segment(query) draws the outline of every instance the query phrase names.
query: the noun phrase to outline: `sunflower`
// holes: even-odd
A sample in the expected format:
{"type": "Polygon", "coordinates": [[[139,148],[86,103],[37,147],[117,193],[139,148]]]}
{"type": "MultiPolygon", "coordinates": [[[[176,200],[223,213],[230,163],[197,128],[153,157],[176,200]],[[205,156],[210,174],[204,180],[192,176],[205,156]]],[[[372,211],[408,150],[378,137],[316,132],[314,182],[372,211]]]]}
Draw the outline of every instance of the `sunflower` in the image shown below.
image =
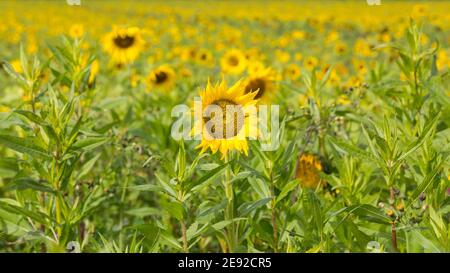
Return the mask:
{"type": "Polygon", "coordinates": [[[319,61],[316,57],[312,56],[310,57],[308,57],[304,62],[304,66],[305,66],[307,70],[311,71],[312,70],[318,65],[319,61]]]}
{"type": "Polygon", "coordinates": [[[172,88],[174,84],[175,80],[175,75],[176,75],[175,71],[169,66],[167,65],[163,65],[158,67],[151,71],[147,77],[147,83],[150,90],[151,87],[155,88],[168,90],[172,88]]]}
{"type": "Polygon", "coordinates": [[[84,32],[84,26],[81,24],[74,24],[70,27],[69,32],[70,37],[75,38],[79,38],[83,36],[84,32]]]}
{"type": "Polygon", "coordinates": [[[221,59],[221,65],[222,69],[225,73],[232,74],[239,74],[243,72],[246,68],[247,64],[247,60],[245,56],[240,50],[236,49],[232,49],[228,51],[227,51],[221,59]]]}
{"type": "Polygon", "coordinates": [[[337,42],[339,43],[336,43],[334,47],[334,51],[338,54],[341,55],[345,53],[346,53],[347,49],[347,48],[346,44],[342,42],[337,42]]]}
{"type": "Polygon", "coordinates": [[[257,92],[255,99],[259,99],[262,102],[267,102],[271,99],[275,89],[275,82],[277,78],[275,71],[269,67],[265,68],[258,70],[252,74],[249,74],[249,77],[244,81],[245,90],[244,88],[245,93],[257,92]]]}
{"type": "Polygon", "coordinates": [[[313,154],[309,153],[302,153],[298,158],[297,162],[296,173],[295,177],[300,181],[302,187],[315,189],[319,186],[323,186],[325,182],[323,180],[320,176],[320,173],[324,170],[324,166],[322,163],[321,159],[313,154]]]}
{"type": "Polygon", "coordinates": [[[180,57],[182,61],[186,62],[187,61],[196,60],[198,55],[197,48],[195,47],[185,47],[187,48],[182,48],[180,53],[180,57]]]}
{"type": "Polygon", "coordinates": [[[299,66],[293,63],[294,64],[289,64],[288,67],[287,65],[283,71],[284,77],[286,78],[294,81],[298,79],[301,75],[301,70],[299,66]]]}
{"type": "Polygon", "coordinates": [[[367,67],[364,61],[357,60],[353,60],[353,65],[358,75],[362,77],[367,73],[367,67]]]}
{"type": "Polygon", "coordinates": [[[198,63],[205,66],[209,66],[213,65],[213,57],[211,53],[208,50],[204,49],[200,49],[196,55],[196,59],[197,63],[198,63]]]}
{"type": "Polygon", "coordinates": [[[209,80],[205,90],[200,92],[203,114],[208,111],[208,107],[213,105],[218,106],[222,109],[222,121],[219,117],[221,127],[217,128],[217,123],[211,121],[215,116],[211,112],[211,118],[202,116],[202,118],[196,119],[195,126],[193,130],[195,135],[200,135],[196,132],[201,132],[201,143],[195,148],[201,148],[200,154],[210,149],[214,155],[218,150],[222,155],[222,159],[226,156],[229,151],[235,150],[243,153],[248,156],[248,148],[247,137],[256,138],[257,134],[256,122],[254,120],[256,113],[249,110],[249,108],[255,106],[257,102],[255,99],[257,92],[244,93],[245,86],[242,79],[229,88],[223,79],[222,82],[212,86],[209,80]],[[237,106],[238,111],[231,121],[227,119],[227,106],[237,106]]]}
{"type": "Polygon", "coordinates": [[[258,61],[253,61],[248,63],[248,66],[247,70],[249,74],[254,74],[258,73],[264,69],[265,69],[265,65],[262,62],[258,61]]]}
{"type": "Polygon", "coordinates": [[[145,43],[141,35],[141,30],[136,27],[124,28],[118,27],[114,27],[112,31],[105,36],[102,41],[103,47],[105,51],[111,55],[113,62],[120,65],[131,63],[138,57],[140,53],[143,49],[145,43]]]}

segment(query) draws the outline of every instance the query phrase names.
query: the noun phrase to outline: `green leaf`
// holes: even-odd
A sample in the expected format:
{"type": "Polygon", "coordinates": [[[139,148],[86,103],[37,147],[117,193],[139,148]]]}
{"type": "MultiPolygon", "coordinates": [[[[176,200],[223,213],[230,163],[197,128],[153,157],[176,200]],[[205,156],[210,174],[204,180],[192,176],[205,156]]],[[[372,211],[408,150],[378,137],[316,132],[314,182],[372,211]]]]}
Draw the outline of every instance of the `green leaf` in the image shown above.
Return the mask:
{"type": "Polygon", "coordinates": [[[0,135],[0,144],[4,144],[5,145],[9,148],[14,150],[18,152],[28,154],[32,156],[36,156],[41,157],[46,159],[50,159],[53,157],[47,151],[40,147],[36,145],[28,139],[27,138],[23,138],[7,135],[0,135]]]}
{"type": "Polygon", "coordinates": [[[319,200],[316,195],[314,191],[310,190],[309,192],[308,190],[306,197],[306,201],[308,202],[308,206],[312,215],[317,229],[320,235],[321,234],[323,233],[323,228],[324,218],[322,214],[321,205],[319,200]]]}
{"type": "Polygon", "coordinates": [[[167,210],[168,213],[176,219],[180,221],[184,218],[184,209],[182,204],[178,202],[168,202],[170,203],[165,203],[163,207],[167,210]]]}
{"type": "Polygon", "coordinates": [[[427,124],[424,128],[419,138],[409,146],[408,147],[404,153],[400,156],[398,160],[400,161],[404,159],[423,145],[423,144],[428,138],[439,121],[440,119],[441,114],[440,113],[436,115],[435,115],[433,119],[431,121],[427,122],[427,124]]]}
{"type": "Polygon", "coordinates": [[[422,192],[425,192],[432,183],[440,171],[441,169],[442,163],[437,166],[429,173],[425,176],[423,180],[413,193],[410,198],[410,200],[406,207],[407,208],[414,202],[417,200],[422,192]]]}
{"type": "Polygon", "coordinates": [[[80,140],[74,143],[71,147],[72,150],[79,150],[81,149],[85,151],[89,151],[94,149],[107,143],[110,141],[110,138],[104,137],[89,137],[82,140],[80,140]]]}
{"type": "Polygon", "coordinates": [[[140,185],[132,186],[128,187],[128,189],[138,191],[153,191],[158,192],[163,190],[161,186],[150,184],[143,184],[145,185],[140,185]]]}
{"type": "Polygon", "coordinates": [[[234,222],[245,220],[247,220],[247,218],[235,218],[231,220],[224,220],[217,223],[211,226],[216,230],[220,230],[224,228],[234,222]]]}
{"type": "Polygon", "coordinates": [[[171,235],[168,232],[164,231],[161,234],[161,238],[163,242],[167,244],[168,246],[172,247],[177,250],[182,250],[182,247],[180,243],[171,235]]]}
{"type": "Polygon", "coordinates": [[[276,204],[282,200],[285,197],[293,190],[299,185],[299,181],[295,179],[287,183],[286,184],[278,195],[276,199],[276,204]]]}
{"type": "Polygon", "coordinates": [[[83,121],[83,116],[80,116],[76,123],[70,132],[69,136],[68,137],[69,140],[68,145],[71,145],[75,140],[78,135],[81,125],[83,121]]]}
{"type": "Polygon", "coordinates": [[[25,117],[30,121],[36,124],[43,126],[47,124],[41,117],[37,115],[30,111],[24,110],[15,110],[14,112],[20,115],[25,117]]]}
{"type": "Polygon", "coordinates": [[[38,212],[31,211],[21,207],[10,204],[7,203],[2,200],[0,200],[0,208],[8,212],[21,215],[25,217],[28,217],[37,222],[42,224],[46,224],[49,222],[46,220],[50,220],[54,222],[50,217],[45,214],[38,212]]]}
{"type": "Polygon", "coordinates": [[[186,153],[183,140],[180,141],[180,142],[178,154],[175,164],[175,169],[178,175],[178,180],[182,181],[184,179],[186,168],[186,153]]]}
{"type": "Polygon", "coordinates": [[[271,197],[271,193],[269,188],[267,184],[261,179],[250,177],[249,176],[248,180],[253,189],[259,196],[261,198],[271,197]]]}
{"type": "Polygon", "coordinates": [[[195,182],[195,186],[191,189],[193,192],[198,191],[198,190],[206,185],[206,182],[210,181],[211,179],[215,177],[230,164],[231,161],[219,166],[216,168],[208,172],[195,182]]]}
{"type": "Polygon", "coordinates": [[[367,159],[371,161],[378,161],[376,158],[369,153],[355,146],[342,141],[340,141],[334,138],[330,137],[331,142],[339,149],[350,155],[359,156],[363,158],[367,159]]]}
{"type": "Polygon", "coordinates": [[[173,187],[162,178],[160,174],[156,173],[155,172],[156,179],[157,177],[157,182],[161,185],[163,190],[169,195],[175,198],[177,197],[177,194],[173,187]]]}
{"type": "Polygon", "coordinates": [[[273,199],[270,197],[267,198],[265,198],[255,201],[251,202],[247,202],[241,205],[238,210],[240,216],[245,216],[258,208],[265,205],[273,199]]]}
{"type": "Polygon", "coordinates": [[[127,214],[139,217],[144,217],[152,215],[160,215],[161,213],[162,212],[158,209],[151,207],[140,207],[142,208],[137,208],[126,211],[127,214]]]}
{"type": "Polygon", "coordinates": [[[77,180],[79,180],[89,173],[101,155],[100,153],[99,153],[84,164],[81,168],[79,173],[77,177],[77,180]]]}
{"type": "Polygon", "coordinates": [[[15,71],[11,64],[10,64],[6,61],[2,61],[0,64],[7,73],[8,74],[14,79],[20,82],[20,84],[25,85],[27,85],[27,82],[25,78],[20,74],[15,71]]]}
{"type": "Polygon", "coordinates": [[[362,204],[358,205],[354,205],[340,210],[332,216],[336,216],[341,213],[346,212],[347,214],[334,228],[335,229],[346,220],[349,215],[353,214],[358,216],[370,222],[372,222],[382,224],[389,224],[392,222],[391,218],[390,218],[386,215],[378,208],[368,204],[362,204]]]}
{"type": "Polygon", "coordinates": [[[33,189],[37,191],[52,193],[54,193],[54,191],[49,184],[44,181],[45,182],[39,182],[32,178],[24,177],[22,178],[14,179],[13,182],[16,189],[19,190],[33,189]]]}
{"type": "Polygon", "coordinates": [[[74,111],[74,108],[76,101],[75,99],[71,99],[68,103],[65,104],[63,108],[60,112],[59,114],[59,118],[61,121],[62,126],[64,127],[70,119],[74,111]]]}

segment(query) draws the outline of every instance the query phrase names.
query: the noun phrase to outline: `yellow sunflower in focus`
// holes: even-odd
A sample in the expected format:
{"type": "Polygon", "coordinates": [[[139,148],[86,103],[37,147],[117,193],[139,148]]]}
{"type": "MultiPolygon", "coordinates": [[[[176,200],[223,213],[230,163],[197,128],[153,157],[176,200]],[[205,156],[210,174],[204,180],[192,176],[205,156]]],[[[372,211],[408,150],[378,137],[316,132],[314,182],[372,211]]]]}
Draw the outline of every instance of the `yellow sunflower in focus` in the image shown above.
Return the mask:
{"type": "Polygon", "coordinates": [[[224,79],[222,82],[214,85],[208,82],[206,89],[200,93],[203,112],[208,111],[208,107],[213,105],[221,108],[222,112],[222,119],[219,117],[215,117],[214,112],[208,117],[204,117],[197,119],[193,131],[195,136],[200,132],[202,138],[201,143],[195,148],[201,148],[200,154],[210,149],[214,155],[219,150],[223,160],[229,151],[235,150],[248,155],[248,148],[247,137],[257,138],[256,111],[251,111],[256,109],[257,100],[255,100],[256,92],[244,93],[245,86],[242,79],[229,88],[224,79]],[[226,106],[236,107],[237,111],[232,114],[226,111],[231,109],[226,106]],[[227,115],[232,117],[227,119],[227,115]],[[214,122],[218,119],[220,122],[214,122]]]}
{"type": "Polygon", "coordinates": [[[298,158],[297,162],[296,173],[296,177],[300,182],[302,187],[314,189],[325,184],[324,180],[320,176],[320,172],[324,171],[324,167],[320,158],[310,153],[302,153],[298,158]]]}
{"type": "Polygon", "coordinates": [[[125,64],[132,63],[140,54],[144,47],[145,43],[141,35],[141,30],[136,27],[123,28],[119,27],[114,27],[112,31],[105,36],[102,41],[103,47],[105,51],[111,55],[113,62],[120,65],[125,64]]]}
{"type": "Polygon", "coordinates": [[[163,65],[158,67],[151,71],[147,77],[147,82],[149,89],[154,88],[168,90],[172,88],[175,82],[175,78],[176,74],[174,70],[171,67],[167,65],[163,65]]]}
{"type": "Polygon", "coordinates": [[[234,74],[236,75],[241,73],[246,69],[247,65],[247,60],[245,56],[240,50],[236,49],[232,49],[228,51],[227,51],[221,59],[221,67],[224,73],[230,74],[234,74]]]}
{"type": "Polygon", "coordinates": [[[261,102],[268,102],[273,98],[274,92],[276,88],[275,81],[277,80],[277,76],[275,72],[272,68],[268,67],[266,68],[260,69],[253,73],[254,74],[250,73],[248,78],[245,80],[244,84],[245,88],[244,89],[245,93],[257,92],[255,99],[257,99],[261,102]]]}

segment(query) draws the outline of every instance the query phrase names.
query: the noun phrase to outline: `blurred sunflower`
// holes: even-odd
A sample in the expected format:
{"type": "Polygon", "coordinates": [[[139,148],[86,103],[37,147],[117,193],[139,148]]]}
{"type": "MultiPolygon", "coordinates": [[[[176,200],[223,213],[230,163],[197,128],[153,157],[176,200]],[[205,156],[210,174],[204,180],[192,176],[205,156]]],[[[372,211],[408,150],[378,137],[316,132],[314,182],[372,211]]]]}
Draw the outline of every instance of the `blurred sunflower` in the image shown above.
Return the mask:
{"type": "Polygon", "coordinates": [[[253,61],[248,63],[248,73],[250,74],[254,74],[258,73],[263,70],[265,69],[265,67],[263,63],[259,61],[253,61]]]}
{"type": "Polygon", "coordinates": [[[252,74],[249,74],[249,76],[244,82],[244,89],[245,93],[257,92],[255,98],[263,102],[269,102],[271,99],[275,89],[275,82],[277,78],[275,71],[272,68],[268,67],[266,68],[260,69],[256,72],[252,74]]]}
{"type": "Polygon", "coordinates": [[[143,49],[145,43],[141,35],[141,30],[136,27],[123,28],[119,27],[114,27],[112,31],[105,36],[102,41],[103,47],[106,52],[110,54],[113,61],[118,64],[125,64],[132,63],[136,59],[143,49]]]}
{"type": "Polygon", "coordinates": [[[74,24],[70,27],[69,32],[70,37],[75,38],[79,38],[83,36],[84,32],[84,26],[81,24],[74,24]]]}
{"type": "Polygon", "coordinates": [[[247,60],[245,56],[240,50],[236,49],[232,49],[228,51],[227,51],[221,59],[221,67],[223,71],[224,72],[230,74],[239,74],[243,72],[246,68],[247,64],[247,60]]]}
{"type": "Polygon", "coordinates": [[[412,10],[411,15],[413,18],[418,19],[427,15],[428,10],[427,6],[421,4],[418,4],[414,5],[412,10]]]}
{"type": "Polygon", "coordinates": [[[367,67],[364,61],[357,60],[353,60],[353,65],[358,75],[362,77],[367,73],[367,67]]]}
{"type": "Polygon", "coordinates": [[[205,49],[200,49],[196,55],[196,57],[197,63],[198,63],[205,66],[209,66],[213,65],[213,56],[212,56],[211,52],[205,49]]]}
{"type": "Polygon", "coordinates": [[[345,43],[341,42],[337,42],[334,47],[334,52],[335,50],[336,54],[342,55],[342,54],[346,53],[347,49],[347,47],[345,43]]]}
{"type": "Polygon", "coordinates": [[[281,50],[277,50],[275,53],[275,57],[279,62],[283,63],[287,63],[290,59],[290,54],[287,52],[281,50]]]}
{"type": "Polygon", "coordinates": [[[167,65],[163,65],[158,67],[151,71],[147,77],[147,80],[148,88],[154,88],[168,90],[172,88],[175,82],[175,78],[176,74],[174,70],[171,67],[167,65]]]}
{"type": "Polygon", "coordinates": [[[290,64],[284,68],[283,73],[284,77],[291,80],[297,80],[301,75],[301,70],[299,66],[295,64],[290,64]]]}
{"type": "Polygon", "coordinates": [[[181,52],[180,57],[182,61],[187,61],[196,60],[198,55],[197,48],[192,46],[190,47],[186,47],[181,50],[181,52]]]}
{"type": "Polygon", "coordinates": [[[313,56],[310,57],[309,57],[304,61],[304,65],[306,68],[307,69],[311,71],[312,70],[317,66],[319,62],[317,58],[313,56]]]}
{"type": "Polygon", "coordinates": [[[256,114],[248,111],[248,107],[255,106],[257,102],[255,99],[257,92],[252,92],[244,94],[244,84],[242,79],[229,88],[224,79],[222,82],[212,86],[209,80],[205,90],[200,93],[203,111],[207,110],[209,106],[214,105],[219,106],[222,110],[222,128],[216,128],[215,122],[211,126],[210,121],[215,117],[212,114],[211,118],[203,117],[195,122],[194,132],[201,132],[202,141],[196,148],[201,148],[200,154],[210,149],[214,155],[218,150],[222,155],[222,160],[229,151],[235,150],[239,152],[243,152],[248,156],[248,148],[247,137],[256,137],[257,133],[256,122],[253,122],[256,114]],[[231,120],[227,120],[227,106],[237,106],[240,112],[231,120]],[[231,131],[232,136],[228,135],[231,131]]]}
{"type": "Polygon", "coordinates": [[[320,175],[320,174],[324,169],[321,159],[313,154],[309,153],[302,153],[298,158],[297,162],[296,173],[295,178],[299,180],[302,187],[314,189],[319,186],[323,186],[324,182],[320,175]]]}

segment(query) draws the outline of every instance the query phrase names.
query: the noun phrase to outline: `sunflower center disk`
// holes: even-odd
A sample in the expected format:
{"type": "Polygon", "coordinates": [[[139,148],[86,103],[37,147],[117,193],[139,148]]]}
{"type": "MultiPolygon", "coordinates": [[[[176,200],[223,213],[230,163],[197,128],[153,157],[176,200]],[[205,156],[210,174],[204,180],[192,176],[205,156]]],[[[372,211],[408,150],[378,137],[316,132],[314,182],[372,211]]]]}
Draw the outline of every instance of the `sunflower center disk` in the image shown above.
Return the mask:
{"type": "Polygon", "coordinates": [[[239,133],[243,126],[245,117],[244,113],[241,106],[229,100],[221,99],[214,102],[205,110],[210,117],[204,117],[203,119],[205,123],[205,128],[210,136],[211,136],[215,139],[228,139],[234,137],[239,133]],[[219,112],[217,107],[221,108],[221,113],[219,112]],[[210,106],[216,106],[216,108],[210,106]]]}
{"type": "Polygon", "coordinates": [[[167,80],[168,76],[166,73],[161,71],[162,72],[159,72],[155,73],[155,83],[157,84],[161,84],[165,82],[167,80]]]}
{"type": "Polygon", "coordinates": [[[247,93],[257,91],[258,89],[258,92],[256,96],[255,95],[255,99],[258,99],[262,97],[265,91],[266,87],[265,81],[261,79],[254,79],[249,82],[245,88],[245,92],[247,93]]]}
{"type": "Polygon", "coordinates": [[[134,44],[135,40],[135,38],[131,36],[125,35],[127,36],[119,36],[115,38],[114,39],[114,44],[121,48],[125,49],[130,47],[134,44]]]}
{"type": "Polygon", "coordinates": [[[237,57],[233,56],[231,56],[228,60],[228,61],[231,66],[237,66],[239,63],[239,59],[237,57]]]}

